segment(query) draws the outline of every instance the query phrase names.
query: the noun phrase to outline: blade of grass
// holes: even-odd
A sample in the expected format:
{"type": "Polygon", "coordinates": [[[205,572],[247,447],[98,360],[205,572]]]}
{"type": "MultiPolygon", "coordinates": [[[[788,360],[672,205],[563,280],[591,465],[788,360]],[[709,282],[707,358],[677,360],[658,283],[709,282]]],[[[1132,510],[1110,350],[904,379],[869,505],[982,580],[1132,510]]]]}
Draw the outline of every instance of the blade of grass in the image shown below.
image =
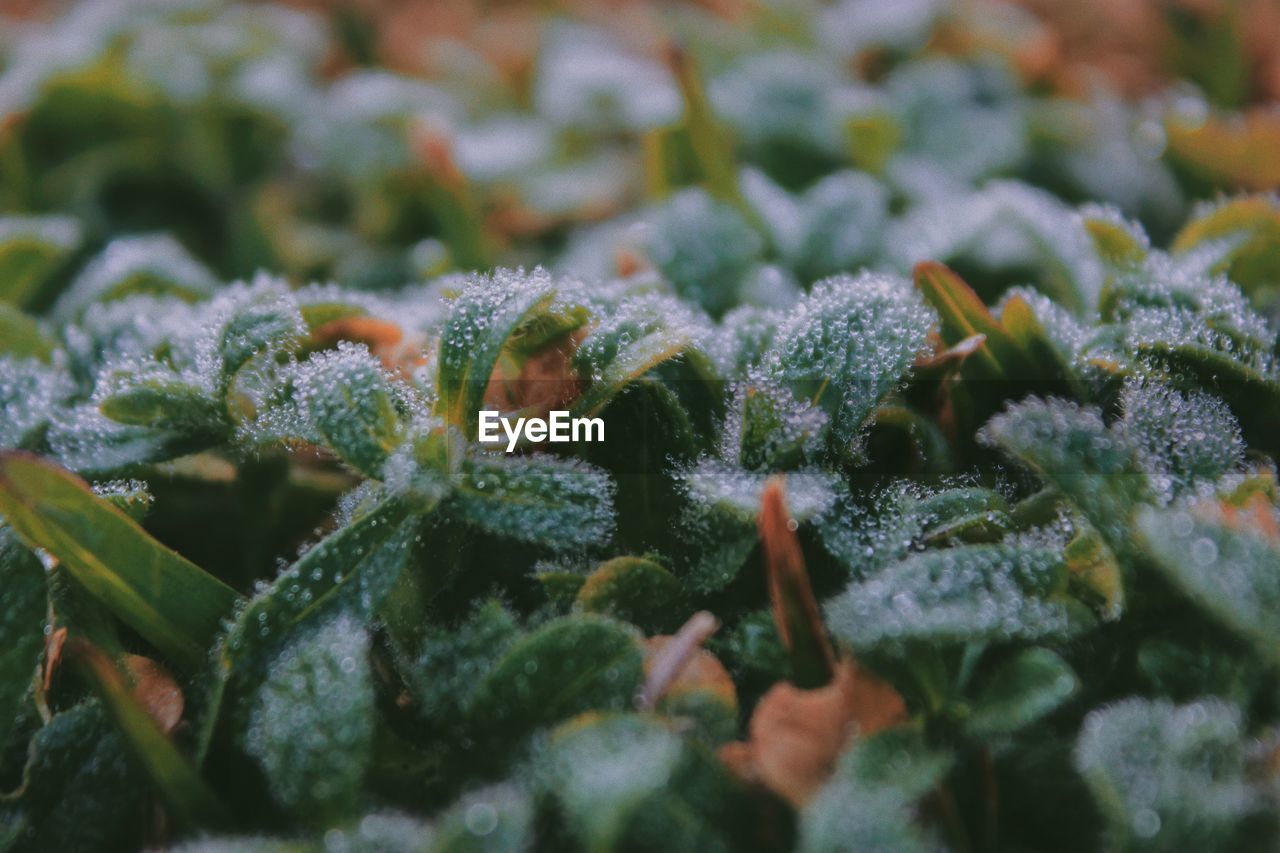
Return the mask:
{"type": "Polygon", "coordinates": [[[59,561],[91,596],[99,601],[188,673],[200,668],[239,596],[232,588],[155,540],[126,514],[94,495],[87,485],[73,474],[26,452],[0,452],[0,512],[28,547],[44,549],[59,561]]]}

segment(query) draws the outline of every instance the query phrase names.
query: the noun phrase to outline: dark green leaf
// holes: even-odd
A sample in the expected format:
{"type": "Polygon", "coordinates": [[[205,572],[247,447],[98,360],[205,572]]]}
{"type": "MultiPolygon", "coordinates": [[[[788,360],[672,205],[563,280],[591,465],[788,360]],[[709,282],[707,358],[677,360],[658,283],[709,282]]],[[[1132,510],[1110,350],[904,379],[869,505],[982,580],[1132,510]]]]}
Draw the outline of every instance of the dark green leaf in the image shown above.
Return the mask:
{"type": "Polygon", "coordinates": [[[972,710],[965,723],[966,730],[974,737],[983,738],[1014,733],[1055,710],[1078,690],[1079,683],[1070,666],[1051,650],[1032,648],[1020,652],[1000,665],[978,689],[972,701],[972,710]]]}
{"type": "Polygon", "coordinates": [[[576,604],[587,612],[599,613],[632,623],[649,634],[670,633],[680,626],[691,611],[683,586],[677,578],[664,568],[651,560],[637,557],[618,557],[604,563],[588,576],[576,595],[576,604]]]}
{"type": "Polygon", "coordinates": [[[556,619],[515,644],[483,677],[470,714],[474,727],[500,742],[510,744],[536,729],[588,710],[622,710],[630,707],[642,684],[642,655],[638,635],[615,621],[599,617],[582,615],[556,619]]]}
{"type": "Polygon", "coordinates": [[[19,542],[8,528],[0,527],[0,646],[0,748],[7,744],[12,726],[19,715],[19,707],[32,688],[44,642],[44,624],[48,605],[44,572],[39,560],[19,542]]]}

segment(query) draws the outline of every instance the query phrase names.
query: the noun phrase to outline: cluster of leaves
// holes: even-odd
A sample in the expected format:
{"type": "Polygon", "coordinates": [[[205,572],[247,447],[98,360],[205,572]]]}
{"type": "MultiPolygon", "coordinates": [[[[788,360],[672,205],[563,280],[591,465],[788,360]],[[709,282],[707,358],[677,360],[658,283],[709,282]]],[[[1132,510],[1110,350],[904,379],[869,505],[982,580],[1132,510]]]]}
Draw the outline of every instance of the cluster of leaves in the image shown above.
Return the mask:
{"type": "Polygon", "coordinates": [[[0,849],[521,850],[1273,849],[1280,837],[1280,340],[1280,202],[1269,196],[1196,199],[1267,180],[1242,158],[1222,172],[1196,170],[1216,125],[1188,143],[1189,95],[1138,107],[1046,97],[980,44],[965,10],[934,2],[761,5],[735,23],[689,9],[660,18],[688,47],[630,48],[620,33],[563,16],[539,20],[536,64],[456,59],[430,81],[371,67],[334,72],[333,50],[367,64],[360,24],[267,6],[89,2],[0,44],[0,787],[0,849]],[[604,442],[503,448],[478,441],[478,411],[533,415],[555,408],[606,422],[604,442]]]}

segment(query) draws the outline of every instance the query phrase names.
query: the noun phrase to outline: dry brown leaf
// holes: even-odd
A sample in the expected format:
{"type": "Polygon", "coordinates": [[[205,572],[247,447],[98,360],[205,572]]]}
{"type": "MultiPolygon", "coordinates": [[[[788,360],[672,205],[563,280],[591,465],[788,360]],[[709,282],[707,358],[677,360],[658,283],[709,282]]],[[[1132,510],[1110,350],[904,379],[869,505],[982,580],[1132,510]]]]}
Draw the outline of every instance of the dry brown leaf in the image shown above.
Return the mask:
{"type": "Polygon", "coordinates": [[[790,654],[795,672],[811,684],[821,683],[829,679],[834,670],[835,659],[808,576],[801,547],[796,533],[797,525],[790,515],[785,502],[785,479],[780,475],[771,478],[764,489],[758,523],[758,529],[763,550],[774,620],[784,645],[790,654]]]}
{"type": "Polygon", "coordinates": [[[171,733],[181,720],[185,705],[185,700],[180,687],[170,672],[158,662],[142,656],[129,654],[124,656],[123,664],[133,685],[133,694],[147,714],[166,734],[171,733]]]}
{"type": "Polygon", "coordinates": [[[501,359],[492,373],[485,391],[484,402],[487,407],[506,412],[519,411],[530,416],[544,417],[553,409],[567,408],[582,392],[583,384],[572,365],[573,355],[586,332],[578,331],[563,337],[525,359],[517,375],[513,378],[505,375],[501,359]]]}
{"type": "Polygon", "coordinates": [[[828,780],[839,755],[854,738],[883,730],[906,719],[906,707],[896,690],[848,658],[839,663],[832,683],[814,690],[804,690],[784,682],[778,683],[758,702],[749,726],[750,741],[728,744],[720,749],[720,758],[731,770],[746,781],[762,784],[799,808],[828,780]]]}
{"type": "Polygon", "coordinates": [[[46,694],[50,691],[54,674],[60,665],[68,634],[67,627],[59,627],[46,636],[45,645],[44,667],[42,677],[42,689],[46,694]]]}
{"type": "Polygon", "coordinates": [[[662,696],[694,691],[707,691],[732,707],[737,707],[736,689],[730,675],[714,654],[699,646],[719,625],[710,614],[703,612],[693,616],[677,634],[655,636],[645,640],[644,672],[646,676],[642,702],[645,707],[652,708],[662,696]]]}

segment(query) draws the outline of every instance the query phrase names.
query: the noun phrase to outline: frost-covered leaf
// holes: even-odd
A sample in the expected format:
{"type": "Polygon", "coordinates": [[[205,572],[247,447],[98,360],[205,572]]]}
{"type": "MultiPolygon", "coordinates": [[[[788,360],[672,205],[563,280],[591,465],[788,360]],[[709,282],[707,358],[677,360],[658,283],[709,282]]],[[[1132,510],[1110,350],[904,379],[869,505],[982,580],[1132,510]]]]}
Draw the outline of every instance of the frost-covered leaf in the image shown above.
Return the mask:
{"type": "MultiPolygon", "coordinates": [[[[681,485],[687,502],[682,519],[681,537],[695,546],[696,555],[688,569],[688,582],[693,591],[706,592],[726,587],[735,579],[758,542],[756,523],[769,473],[747,470],[739,466],[708,458],[702,460],[681,474],[681,485]]],[[[792,517],[800,524],[818,519],[836,503],[836,488],[832,476],[825,471],[810,468],[790,472],[787,477],[788,506],[792,517]]]]}
{"type": "Polygon", "coordinates": [[[788,249],[784,257],[801,280],[807,282],[844,272],[853,272],[869,265],[880,255],[889,202],[887,190],[873,178],[859,172],[843,171],[828,175],[808,189],[799,201],[805,222],[805,231],[794,247],[788,249]]]}
{"type": "Polygon", "coordinates": [[[475,454],[463,460],[460,479],[445,508],[453,517],[486,532],[525,542],[563,549],[603,543],[613,531],[615,517],[612,503],[613,487],[605,472],[580,462],[541,456],[518,457],[475,454]]]}
{"type": "Polygon", "coordinates": [[[688,189],[674,195],[651,214],[642,243],[643,251],[679,294],[697,303],[713,316],[721,316],[738,302],[748,271],[759,261],[763,247],[759,236],[739,210],[699,189],[688,189]]]}
{"type": "Polygon", "coordinates": [[[1219,399],[1201,391],[1184,393],[1165,385],[1141,381],[1127,383],[1121,397],[1124,431],[1135,445],[1156,492],[1166,500],[1178,497],[1201,486],[1215,482],[1225,475],[1243,467],[1245,446],[1238,423],[1230,411],[1219,399]]]}
{"type": "Polygon", "coordinates": [[[826,605],[827,624],[834,635],[858,648],[912,641],[957,642],[986,639],[1030,639],[1067,633],[1072,627],[1070,607],[1057,595],[1066,587],[1066,566],[1060,554],[1052,549],[1003,544],[997,545],[969,545],[911,556],[865,581],[857,581],[826,605]]]}
{"type": "Polygon", "coordinates": [[[68,569],[85,590],[185,670],[198,669],[238,598],[230,587],[155,540],[124,513],[93,495],[86,485],[72,475],[34,457],[19,453],[0,454],[0,513],[29,546],[43,548],[68,569]]]}
{"type": "Polygon", "coordinates": [[[394,585],[407,559],[418,522],[403,503],[392,499],[373,508],[313,546],[238,612],[218,651],[207,709],[199,734],[198,753],[204,755],[226,702],[239,703],[273,658],[302,630],[346,613],[362,625],[374,615],[394,585]]]}
{"type": "Polygon", "coordinates": [[[1151,499],[1150,483],[1138,460],[1138,453],[1132,441],[1124,432],[1105,425],[1099,412],[1057,399],[1033,400],[1011,406],[988,423],[979,438],[1000,448],[1029,467],[1072,501],[1080,512],[1102,533],[1111,547],[1119,552],[1126,548],[1130,518],[1138,504],[1151,499]]]}
{"type": "MultiPolygon", "coordinates": [[[[904,268],[928,259],[964,269],[969,280],[1007,277],[1028,269],[1035,270],[1035,286],[1078,313],[1084,313],[1096,305],[1102,285],[1102,270],[1086,232],[1071,210],[1049,194],[1012,182],[993,182],[965,199],[946,197],[916,208],[891,228],[886,238],[904,268]]],[[[998,293],[983,293],[992,300],[998,293]]]]}
{"type": "Polygon", "coordinates": [[[1278,522],[1276,510],[1262,501],[1255,504],[1262,520],[1251,527],[1245,514],[1207,502],[1161,510],[1150,509],[1139,515],[1136,526],[1144,549],[1151,555],[1154,565],[1190,600],[1247,641],[1266,659],[1280,660],[1275,640],[1280,629],[1280,543],[1274,534],[1278,522]]]}
{"type": "Polygon", "coordinates": [[[847,568],[854,579],[867,579],[882,569],[926,547],[945,546],[959,542],[988,542],[997,540],[1012,526],[1007,501],[999,494],[987,489],[968,487],[932,489],[911,480],[903,479],[863,496],[843,493],[831,511],[818,521],[817,530],[826,549],[847,568]]]}
{"type": "Polygon", "coordinates": [[[573,365],[578,376],[589,384],[572,408],[574,415],[597,415],[629,385],[664,363],[683,355],[704,367],[701,355],[693,351],[703,330],[699,316],[676,300],[656,295],[641,295],[624,299],[591,328],[574,352],[573,365]]]}
{"type": "Polygon", "coordinates": [[[526,789],[514,783],[503,783],[483,787],[466,793],[438,819],[435,836],[429,848],[424,838],[421,850],[425,853],[428,849],[434,853],[521,853],[532,848],[536,838],[536,804],[526,789]]]}
{"type": "Polygon", "coordinates": [[[784,470],[793,469],[820,456],[830,419],[825,411],[806,399],[800,399],[787,387],[766,377],[753,378],[744,383],[735,383],[733,400],[722,441],[725,454],[750,470],[784,470]]]}
{"type": "Polygon", "coordinates": [[[655,719],[637,715],[586,715],[553,731],[549,747],[539,756],[534,769],[565,816],[571,836],[588,849],[660,849],[676,851],[729,850],[728,825],[714,821],[717,816],[728,816],[732,787],[708,757],[685,745],[678,736],[655,719]]]}
{"type": "Polygon", "coordinates": [[[208,389],[162,369],[130,371],[121,369],[102,379],[95,395],[100,412],[111,420],[124,425],[148,427],[182,434],[196,440],[215,441],[225,434],[229,425],[224,405],[208,389]]]}
{"type": "Polygon", "coordinates": [[[313,823],[323,825],[337,817],[349,815],[358,802],[362,781],[369,762],[375,722],[374,694],[368,657],[369,639],[365,631],[350,615],[342,614],[294,638],[271,663],[253,701],[245,743],[246,750],[258,760],[271,786],[272,793],[285,807],[313,823]]]}
{"type": "Polygon", "coordinates": [[[1183,255],[1202,251],[1207,247],[1214,250],[1213,272],[1224,272],[1235,282],[1251,293],[1260,288],[1274,288],[1280,274],[1276,259],[1277,248],[1280,244],[1280,207],[1272,196],[1246,196],[1208,205],[1196,211],[1175,237],[1171,248],[1176,254],[1183,255]]]}
{"type": "Polygon", "coordinates": [[[119,300],[134,294],[172,295],[187,301],[193,301],[211,295],[218,282],[211,272],[172,237],[164,234],[119,238],[113,241],[83,269],[60,298],[55,308],[56,315],[65,319],[77,315],[92,303],[119,300]]]}
{"type": "Polygon", "coordinates": [[[1244,840],[1242,821],[1262,805],[1245,775],[1244,726],[1239,708],[1213,699],[1177,706],[1165,701],[1130,699],[1093,712],[1085,719],[1076,749],[1076,763],[1110,825],[1109,848],[1140,850],[1194,849],[1203,850],[1233,849],[1244,840]]]}
{"type": "Polygon", "coordinates": [[[834,451],[857,454],[861,429],[881,399],[903,381],[917,355],[922,351],[935,316],[905,279],[866,272],[859,277],[839,276],[819,282],[781,325],[763,365],[770,375],[792,387],[800,395],[811,398],[831,415],[834,451]]]}
{"type": "Polygon", "coordinates": [[[25,306],[40,296],[50,277],[81,244],[82,236],[80,225],[74,218],[63,216],[10,216],[0,217],[0,301],[25,306]]]}
{"type": "Polygon", "coordinates": [[[404,671],[408,689],[416,704],[415,710],[434,727],[444,732],[460,733],[478,686],[489,670],[519,636],[517,623],[512,614],[498,603],[491,601],[479,606],[469,617],[454,628],[428,628],[420,649],[404,671]]]}
{"type": "Polygon", "coordinates": [[[16,448],[31,447],[37,443],[42,430],[46,427],[57,406],[71,390],[70,383],[59,371],[33,358],[17,358],[0,355],[0,448],[16,448]]]}
{"type": "Polygon", "coordinates": [[[829,58],[821,55],[779,50],[746,56],[712,82],[710,89],[711,102],[736,133],[743,146],[773,170],[795,182],[809,176],[801,169],[816,161],[819,165],[839,150],[841,139],[839,123],[841,80],[837,67],[829,58]]]}
{"type": "Polygon", "coordinates": [[[660,64],[631,52],[608,30],[558,21],[545,36],[547,40],[541,52],[533,95],[537,112],[557,125],[596,132],[641,129],[670,123],[679,117],[680,105],[679,95],[670,74],[660,64]]]}
{"type": "Polygon", "coordinates": [[[620,623],[598,616],[579,615],[553,621],[513,644],[481,679],[471,710],[471,721],[476,730],[498,743],[511,745],[538,728],[589,710],[622,710],[630,707],[642,683],[642,654],[638,636],[620,623]]]}
{"type": "Polygon", "coordinates": [[[220,374],[224,388],[234,375],[254,357],[265,352],[283,352],[301,341],[307,327],[298,305],[283,288],[264,278],[255,282],[255,286],[224,298],[229,303],[228,316],[219,334],[218,347],[221,364],[220,374]]]}
{"type": "Polygon", "coordinates": [[[469,437],[474,438],[478,430],[477,414],[483,407],[482,401],[492,373],[509,339],[518,334],[522,326],[535,323],[551,311],[556,294],[555,285],[548,273],[540,268],[530,273],[519,270],[498,269],[491,276],[468,276],[452,305],[450,314],[442,330],[437,365],[436,391],[440,396],[440,409],[447,422],[459,428],[469,437]]]}
{"type": "Polygon", "coordinates": [[[374,476],[378,475],[389,454],[401,440],[402,426],[396,403],[396,391],[380,362],[362,346],[340,344],[337,350],[315,354],[299,368],[297,380],[298,403],[304,417],[343,460],[359,471],[374,476]]]}
{"type": "Polygon", "coordinates": [[[949,769],[954,760],[949,754],[928,748],[918,732],[901,727],[886,730],[856,741],[840,758],[833,777],[818,791],[801,812],[798,849],[807,853],[832,853],[870,850],[925,851],[934,849],[929,834],[919,826],[913,815],[915,801],[929,793],[949,769]]]}

